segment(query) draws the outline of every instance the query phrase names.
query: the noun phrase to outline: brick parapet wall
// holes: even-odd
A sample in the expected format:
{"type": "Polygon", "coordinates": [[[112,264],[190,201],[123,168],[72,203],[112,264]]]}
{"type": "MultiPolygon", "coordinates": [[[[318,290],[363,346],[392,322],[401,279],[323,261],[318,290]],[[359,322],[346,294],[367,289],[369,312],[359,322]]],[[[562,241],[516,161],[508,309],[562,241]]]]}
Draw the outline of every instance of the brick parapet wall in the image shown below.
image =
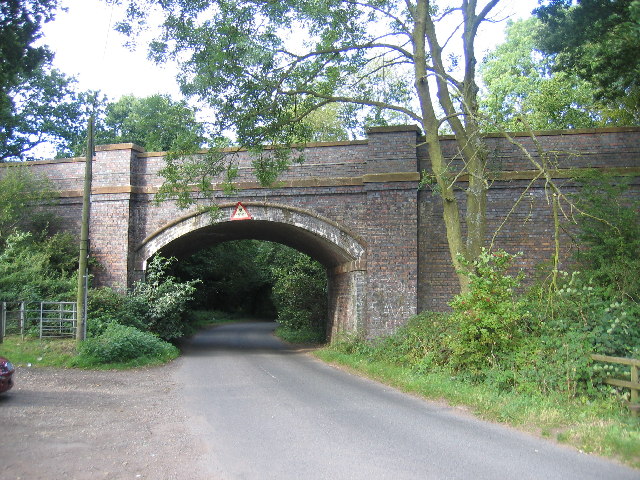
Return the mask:
{"type": "Polygon", "coordinates": [[[393,172],[416,172],[418,168],[418,163],[416,147],[419,130],[416,126],[400,126],[396,127],[381,127],[373,128],[368,131],[368,147],[367,174],[373,174],[393,172]]]}
{"type": "MultiPolygon", "coordinates": [[[[640,166],[640,128],[606,128],[570,131],[548,132],[534,132],[533,137],[529,134],[513,134],[512,139],[515,144],[498,134],[485,137],[485,143],[487,147],[489,169],[496,171],[520,171],[532,170],[536,168],[527,157],[526,151],[536,163],[541,161],[539,148],[548,156],[549,165],[555,168],[565,169],[572,168],[597,168],[636,167],[640,166]]],[[[442,138],[443,149],[453,168],[459,168],[462,162],[456,161],[457,147],[455,140],[451,135],[442,138]]],[[[430,170],[426,145],[418,146],[418,155],[421,169],[430,170]]]]}

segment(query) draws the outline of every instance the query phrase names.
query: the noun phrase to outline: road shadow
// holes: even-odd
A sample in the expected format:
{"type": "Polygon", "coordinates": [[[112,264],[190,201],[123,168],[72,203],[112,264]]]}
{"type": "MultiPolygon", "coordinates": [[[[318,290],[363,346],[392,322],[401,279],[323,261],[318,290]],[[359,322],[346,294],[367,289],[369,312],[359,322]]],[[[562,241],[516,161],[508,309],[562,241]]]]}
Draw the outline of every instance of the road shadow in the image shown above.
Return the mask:
{"type": "Polygon", "coordinates": [[[188,356],[209,355],[216,352],[234,353],[273,354],[283,355],[290,354],[298,354],[309,349],[308,345],[303,346],[287,343],[275,337],[273,333],[279,324],[272,321],[243,321],[236,323],[223,324],[204,329],[188,339],[182,340],[179,345],[184,355],[188,356]]]}

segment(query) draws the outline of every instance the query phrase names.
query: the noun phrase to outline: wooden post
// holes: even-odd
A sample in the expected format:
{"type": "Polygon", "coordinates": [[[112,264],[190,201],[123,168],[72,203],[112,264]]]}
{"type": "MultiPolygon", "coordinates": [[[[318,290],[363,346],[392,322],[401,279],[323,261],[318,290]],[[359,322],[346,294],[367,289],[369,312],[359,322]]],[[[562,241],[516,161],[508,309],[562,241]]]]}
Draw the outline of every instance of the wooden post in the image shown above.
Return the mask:
{"type": "Polygon", "coordinates": [[[21,336],[24,341],[25,331],[25,303],[21,301],[20,306],[20,322],[21,336]]]}
{"type": "MultiPolygon", "coordinates": [[[[633,416],[639,416],[638,408],[640,408],[639,399],[639,392],[637,388],[632,388],[630,398],[631,411],[633,416]]],[[[639,369],[638,365],[631,365],[631,382],[638,385],[639,381],[639,369]]]]}
{"type": "Polygon", "coordinates": [[[5,333],[6,325],[6,302],[1,302],[0,307],[0,344],[3,343],[3,338],[5,333]]]}
{"type": "Polygon", "coordinates": [[[80,341],[84,340],[85,334],[84,323],[84,319],[86,291],[86,278],[88,274],[88,252],[89,218],[92,172],[92,164],[94,151],[93,140],[93,115],[89,117],[87,140],[87,150],[85,164],[85,171],[82,215],[78,277],[77,300],[77,310],[76,339],[80,341]]]}
{"type": "Polygon", "coordinates": [[[590,356],[594,361],[605,362],[623,365],[628,365],[630,368],[630,381],[623,380],[608,377],[603,379],[603,383],[618,387],[629,388],[631,393],[630,396],[629,406],[632,416],[638,416],[640,412],[639,394],[640,388],[639,377],[640,359],[617,357],[612,357],[603,355],[594,354],[590,356]]]}

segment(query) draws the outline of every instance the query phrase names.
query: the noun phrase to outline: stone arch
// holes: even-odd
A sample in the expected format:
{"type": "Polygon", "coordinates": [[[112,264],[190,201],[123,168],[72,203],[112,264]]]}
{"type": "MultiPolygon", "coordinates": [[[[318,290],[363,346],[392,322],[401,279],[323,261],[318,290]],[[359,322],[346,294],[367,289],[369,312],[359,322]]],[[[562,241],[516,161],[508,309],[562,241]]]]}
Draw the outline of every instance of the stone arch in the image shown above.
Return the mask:
{"type": "Polygon", "coordinates": [[[328,331],[329,337],[340,331],[356,332],[363,328],[366,291],[366,242],[342,226],[327,218],[299,208],[279,204],[260,202],[242,202],[252,219],[244,220],[230,220],[237,203],[222,204],[216,216],[206,212],[188,214],[167,224],[144,239],[135,251],[135,269],[139,274],[145,271],[147,260],[156,253],[179,256],[206,246],[232,240],[251,239],[272,241],[286,245],[307,254],[324,265],[328,274],[328,304],[329,308],[328,331]]]}

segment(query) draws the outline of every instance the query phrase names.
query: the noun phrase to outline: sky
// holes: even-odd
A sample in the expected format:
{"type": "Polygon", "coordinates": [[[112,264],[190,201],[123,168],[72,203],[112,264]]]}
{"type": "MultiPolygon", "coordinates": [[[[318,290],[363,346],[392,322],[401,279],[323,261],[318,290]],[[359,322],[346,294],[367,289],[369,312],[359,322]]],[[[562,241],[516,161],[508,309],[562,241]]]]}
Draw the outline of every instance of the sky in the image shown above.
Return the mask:
{"type": "MultiPolygon", "coordinates": [[[[99,90],[114,100],[129,94],[142,97],[158,93],[167,93],[176,98],[180,97],[179,89],[175,80],[176,67],[172,65],[159,66],[147,60],[143,40],[137,50],[131,51],[123,46],[126,38],[113,30],[114,24],[121,18],[122,6],[109,5],[103,0],[61,0],[61,6],[66,7],[68,11],[58,13],[55,20],[45,25],[43,43],[47,44],[55,53],[54,65],[66,74],[75,76],[81,90],[99,90]]],[[[537,5],[537,0],[503,0],[501,8],[505,16],[513,14],[515,18],[527,17],[537,5]]],[[[502,40],[502,29],[505,22],[488,26],[490,33],[480,32],[479,38],[482,42],[479,46],[479,51],[490,49],[502,40]]]]}
{"type": "Polygon", "coordinates": [[[99,0],[60,0],[61,7],[66,7],[68,11],[58,13],[54,21],[47,24],[43,27],[44,36],[42,43],[47,44],[55,54],[54,65],[65,73],[76,77],[81,90],[100,90],[114,100],[129,94],[141,97],[159,93],[168,93],[175,97],[179,97],[179,89],[175,80],[175,66],[159,66],[147,60],[143,42],[134,52],[123,46],[126,38],[113,29],[114,25],[122,16],[122,8],[99,0]]]}

